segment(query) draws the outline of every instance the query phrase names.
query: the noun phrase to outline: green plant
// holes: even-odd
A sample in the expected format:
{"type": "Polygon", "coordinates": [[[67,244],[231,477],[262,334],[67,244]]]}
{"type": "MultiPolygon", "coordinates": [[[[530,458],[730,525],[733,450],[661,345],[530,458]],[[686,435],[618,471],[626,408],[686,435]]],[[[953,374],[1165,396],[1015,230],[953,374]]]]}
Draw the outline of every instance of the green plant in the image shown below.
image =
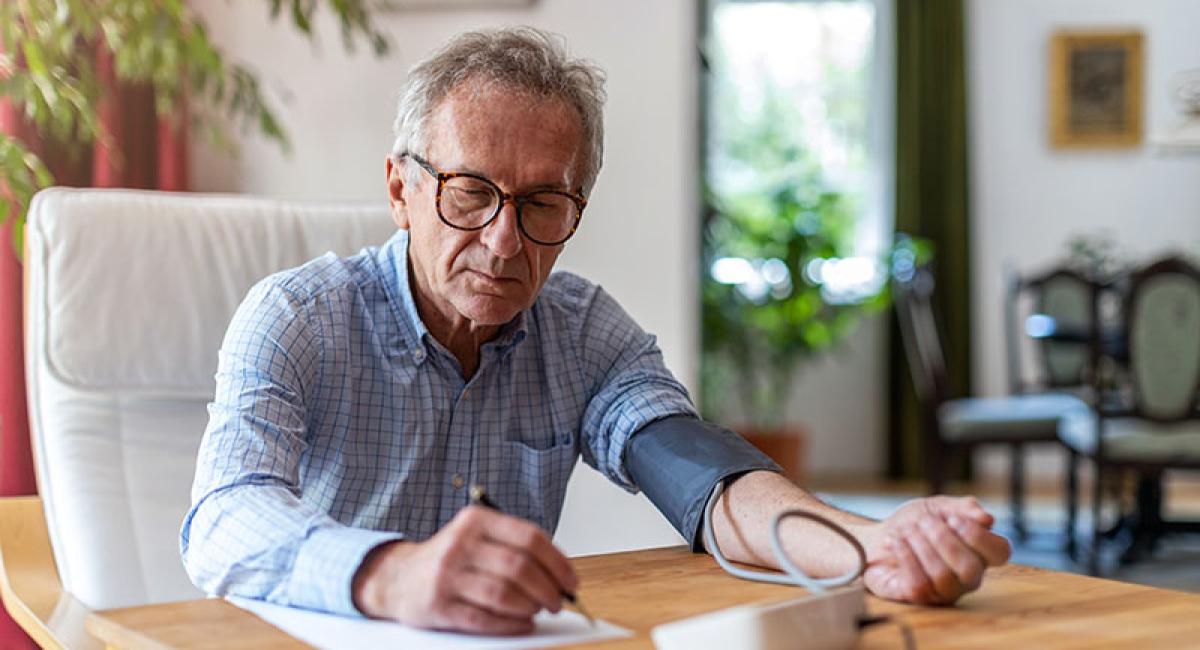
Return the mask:
{"type": "Polygon", "coordinates": [[[708,192],[710,211],[704,230],[704,275],[702,281],[702,343],[701,402],[706,418],[725,419],[731,399],[738,400],[742,417],[750,417],[756,427],[772,428],[783,422],[794,376],[803,362],[824,352],[843,339],[862,314],[885,307],[889,297],[882,276],[888,260],[853,259],[853,235],[860,207],[854,194],[839,191],[826,181],[820,166],[799,143],[805,139],[794,130],[798,121],[793,103],[768,87],[758,111],[729,126],[723,163],[741,181],[722,185],[737,188],[708,192]],[[869,277],[853,292],[840,294],[821,277],[841,264],[855,265],[869,277]]]}
{"type": "Polygon", "coordinates": [[[707,417],[715,417],[733,395],[741,402],[741,409],[758,427],[776,427],[784,418],[794,376],[803,362],[824,352],[844,338],[862,314],[886,306],[888,294],[882,286],[839,299],[804,270],[842,262],[850,254],[848,227],[853,223],[846,195],[826,190],[807,192],[799,184],[779,183],[763,195],[743,196],[724,201],[705,232],[707,272],[702,283],[703,347],[702,400],[707,417]],[[748,281],[736,282],[720,277],[722,264],[739,268],[748,281]]]}
{"type": "MultiPolygon", "coordinates": [[[[246,65],[228,61],[209,39],[203,24],[182,0],[5,0],[0,3],[0,98],[13,103],[19,113],[31,122],[43,138],[77,152],[86,144],[111,140],[95,110],[104,89],[98,81],[96,51],[101,45],[111,52],[115,77],[122,82],[148,84],[154,88],[157,113],[171,117],[178,102],[187,97],[194,126],[225,149],[234,150],[221,118],[253,128],[288,151],[288,136],[261,91],[257,74],[246,65]]],[[[35,191],[53,183],[53,176],[42,160],[18,140],[0,132],[0,198],[0,226],[14,218],[14,242],[20,251],[25,211],[35,191]]],[[[388,40],[371,22],[371,0],[267,0],[273,21],[286,13],[295,27],[313,40],[312,20],[320,5],[326,5],[338,18],[345,47],[352,52],[358,39],[365,39],[378,57],[388,52],[388,40]]]]}

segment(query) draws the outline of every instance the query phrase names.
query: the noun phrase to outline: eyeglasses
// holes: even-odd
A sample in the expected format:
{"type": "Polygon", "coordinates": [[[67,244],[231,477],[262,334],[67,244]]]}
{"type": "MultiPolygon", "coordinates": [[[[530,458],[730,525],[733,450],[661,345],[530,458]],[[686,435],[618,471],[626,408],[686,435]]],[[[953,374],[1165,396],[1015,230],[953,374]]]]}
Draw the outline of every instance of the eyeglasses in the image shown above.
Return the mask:
{"type": "Polygon", "coordinates": [[[541,245],[552,246],[562,244],[575,233],[587,202],[585,198],[568,192],[545,190],[519,195],[514,195],[504,192],[491,180],[474,174],[454,172],[442,172],[420,156],[405,152],[398,156],[410,158],[438,181],[436,206],[439,217],[446,225],[459,230],[474,231],[485,228],[497,218],[505,202],[511,201],[515,205],[519,229],[530,240],[541,245]]]}

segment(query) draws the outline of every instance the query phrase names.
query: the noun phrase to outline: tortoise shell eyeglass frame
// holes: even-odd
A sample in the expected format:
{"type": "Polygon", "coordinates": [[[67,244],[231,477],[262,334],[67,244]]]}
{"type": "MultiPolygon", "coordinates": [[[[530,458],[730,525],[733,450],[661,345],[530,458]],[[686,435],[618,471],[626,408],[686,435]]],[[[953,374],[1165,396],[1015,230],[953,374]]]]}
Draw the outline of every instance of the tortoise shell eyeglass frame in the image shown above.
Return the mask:
{"type": "Polygon", "coordinates": [[[587,204],[587,198],[573,193],[556,190],[540,190],[536,192],[516,195],[505,192],[494,182],[483,176],[462,172],[443,172],[420,156],[409,152],[397,154],[396,159],[410,158],[438,181],[435,204],[439,218],[446,226],[463,231],[477,231],[487,227],[497,218],[506,202],[512,202],[516,208],[518,226],[523,235],[532,242],[545,246],[557,246],[569,240],[575,233],[581,220],[583,211],[587,204]],[[445,183],[452,178],[470,178],[484,183],[490,187],[499,199],[493,214],[478,226],[466,227],[453,223],[443,214],[441,202],[445,183]],[[556,241],[545,241],[535,238],[526,230],[522,209],[529,197],[536,194],[556,194],[570,199],[576,206],[574,219],[566,235],[556,241]]]}

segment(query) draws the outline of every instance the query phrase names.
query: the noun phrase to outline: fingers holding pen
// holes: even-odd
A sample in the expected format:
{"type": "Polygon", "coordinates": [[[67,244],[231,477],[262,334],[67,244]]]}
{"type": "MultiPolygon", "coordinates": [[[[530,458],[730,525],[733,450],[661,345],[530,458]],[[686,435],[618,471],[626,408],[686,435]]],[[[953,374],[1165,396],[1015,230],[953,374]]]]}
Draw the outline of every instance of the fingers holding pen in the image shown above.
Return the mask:
{"type": "Polygon", "coordinates": [[[489,509],[472,507],[463,512],[468,512],[477,510],[492,516],[485,530],[485,538],[494,543],[506,546],[525,554],[531,560],[536,563],[535,567],[543,571],[554,581],[560,592],[574,594],[578,588],[579,581],[574,569],[567,558],[553,544],[545,531],[530,522],[514,517],[499,514],[489,509]]]}
{"type": "Polygon", "coordinates": [[[518,588],[527,599],[552,612],[558,612],[562,607],[562,598],[559,584],[538,561],[532,558],[529,554],[506,545],[485,540],[479,546],[472,560],[473,564],[479,571],[495,576],[500,576],[518,588]]]}
{"type": "Polygon", "coordinates": [[[564,588],[552,571],[566,569],[566,580],[576,580],[570,564],[552,544],[546,534],[534,524],[499,512],[490,507],[472,506],[463,510],[447,528],[460,543],[459,561],[449,563],[460,567],[452,573],[453,583],[449,591],[455,602],[475,608],[480,614],[456,606],[449,610],[468,617],[454,624],[473,631],[473,624],[483,625],[481,629],[508,630],[524,630],[535,614],[544,608],[557,612],[561,609],[561,594],[564,588]]]}
{"type": "Polygon", "coordinates": [[[528,620],[543,608],[543,604],[532,598],[512,581],[483,571],[466,571],[455,576],[458,582],[454,590],[460,600],[502,617],[528,620]]]}
{"type": "Polygon", "coordinates": [[[463,599],[454,599],[444,603],[431,614],[427,627],[480,634],[514,635],[527,634],[535,628],[531,617],[513,617],[500,614],[463,599]]]}
{"type": "Polygon", "coordinates": [[[533,524],[484,507],[469,507],[460,512],[448,525],[424,542],[395,541],[378,546],[367,555],[351,584],[355,605],[367,616],[397,620],[415,626],[480,633],[507,634],[525,633],[533,629],[533,616],[543,608],[560,611],[563,591],[577,588],[578,581],[567,559],[553,546],[548,536],[533,524]]]}

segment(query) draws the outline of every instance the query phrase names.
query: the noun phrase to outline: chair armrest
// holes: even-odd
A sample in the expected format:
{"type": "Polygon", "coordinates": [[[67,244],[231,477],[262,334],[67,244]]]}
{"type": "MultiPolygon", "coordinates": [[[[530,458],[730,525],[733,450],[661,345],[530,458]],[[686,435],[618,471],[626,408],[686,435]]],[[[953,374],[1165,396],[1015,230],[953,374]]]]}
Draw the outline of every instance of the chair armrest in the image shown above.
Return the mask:
{"type": "Polygon", "coordinates": [[[0,592],[5,607],[14,620],[43,648],[65,648],[89,650],[101,650],[103,645],[86,631],[85,622],[91,610],[70,594],[63,591],[54,559],[41,500],[37,496],[0,498],[0,592]]]}

